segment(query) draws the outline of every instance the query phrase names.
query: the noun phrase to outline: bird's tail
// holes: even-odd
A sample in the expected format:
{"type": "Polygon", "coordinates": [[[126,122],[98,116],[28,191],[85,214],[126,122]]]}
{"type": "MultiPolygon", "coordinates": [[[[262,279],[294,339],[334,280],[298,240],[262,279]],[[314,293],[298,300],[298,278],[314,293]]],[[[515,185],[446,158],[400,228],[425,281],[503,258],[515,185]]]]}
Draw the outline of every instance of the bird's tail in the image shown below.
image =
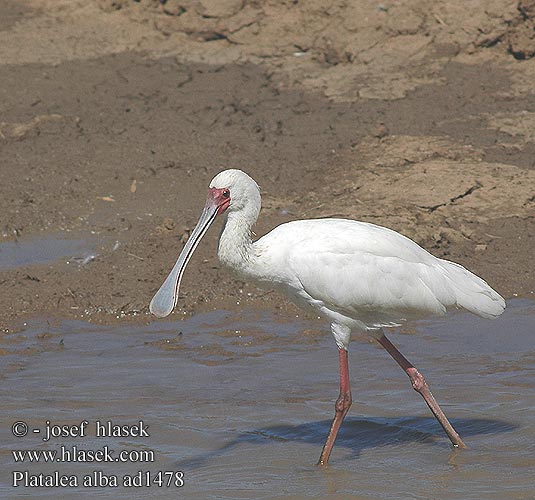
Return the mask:
{"type": "Polygon", "coordinates": [[[459,264],[442,259],[444,269],[456,296],[456,305],[484,318],[493,319],[502,314],[505,308],[505,300],[482,279],[469,271],[459,264]]]}

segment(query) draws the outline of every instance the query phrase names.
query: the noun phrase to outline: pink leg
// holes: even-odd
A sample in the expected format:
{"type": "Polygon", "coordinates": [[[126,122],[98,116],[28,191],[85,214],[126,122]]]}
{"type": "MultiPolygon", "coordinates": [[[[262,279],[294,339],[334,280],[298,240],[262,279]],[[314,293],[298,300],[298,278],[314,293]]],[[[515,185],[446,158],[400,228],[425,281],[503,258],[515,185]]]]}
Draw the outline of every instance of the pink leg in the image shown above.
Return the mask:
{"type": "Polygon", "coordinates": [[[407,374],[411,380],[412,386],[424,399],[428,406],[435,416],[441,425],[451,441],[454,447],[466,448],[466,446],[459,435],[450,423],[432,394],[423,376],[400,352],[384,335],[377,340],[386,350],[407,374]]]}
{"type": "Polygon", "coordinates": [[[340,376],[340,393],[335,405],[335,415],[324,446],[317,465],[326,465],[328,461],[341,424],[352,403],[352,399],[350,389],[348,363],[348,350],[339,348],[340,376]]]}

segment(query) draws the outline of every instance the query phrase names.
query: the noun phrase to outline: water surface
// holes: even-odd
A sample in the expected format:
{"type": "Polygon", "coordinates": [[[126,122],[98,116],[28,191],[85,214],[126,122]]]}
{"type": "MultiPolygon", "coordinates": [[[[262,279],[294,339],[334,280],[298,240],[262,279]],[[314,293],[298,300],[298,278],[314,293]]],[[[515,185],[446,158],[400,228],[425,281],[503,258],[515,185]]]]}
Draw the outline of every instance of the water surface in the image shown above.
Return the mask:
{"type": "Polygon", "coordinates": [[[1,337],[0,498],[73,498],[302,499],[533,499],[535,495],[535,302],[514,299],[500,320],[488,321],[461,312],[436,320],[413,323],[412,333],[390,335],[403,353],[424,373],[437,399],[470,448],[455,451],[402,371],[385,352],[373,344],[356,341],[351,344],[350,367],[354,403],[340,433],[328,467],[318,468],[316,463],[331,420],[338,391],[338,364],[335,343],[323,322],[304,322],[296,317],[284,323],[262,312],[246,311],[242,316],[219,311],[180,321],[155,321],[146,326],[101,327],[74,321],[53,323],[38,319],[23,331],[1,337]],[[55,471],[80,477],[98,471],[121,478],[139,472],[184,471],[184,487],[105,488],[12,488],[12,471],[49,474],[55,471]],[[156,461],[148,463],[14,463],[12,449],[54,450],[63,445],[88,449],[151,450],[156,461]],[[43,431],[46,422],[75,425],[86,419],[90,427],[86,437],[53,438],[45,443],[35,432],[19,438],[12,435],[11,426],[16,420],[43,431]],[[95,421],[134,424],[140,420],[149,426],[149,437],[95,437],[95,421]]]}
{"type": "Polygon", "coordinates": [[[32,238],[21,240],[4,242],[0,243],[0,270],[5,270],[30,265],[45,264],[54,262],[63,257],[69,257],[74,261],[80,263],[86,263],[96,257],[93,251],[95,244],[85,239],[70,239],[56,235],[47,235],[40,238],[32,238]]]}

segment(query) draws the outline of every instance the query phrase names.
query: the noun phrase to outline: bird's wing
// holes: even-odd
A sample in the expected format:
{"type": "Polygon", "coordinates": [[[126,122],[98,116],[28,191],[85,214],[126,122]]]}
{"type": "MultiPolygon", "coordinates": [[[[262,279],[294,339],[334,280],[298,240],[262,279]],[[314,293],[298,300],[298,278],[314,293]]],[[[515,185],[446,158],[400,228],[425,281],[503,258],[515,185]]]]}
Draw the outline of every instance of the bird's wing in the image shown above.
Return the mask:
{"type": "Polygon", "coordinates": [[[270,247],[276,247],[281,265],[286,264],[286,282],[291,282],[294,293],[317,307],[323,307],[361,321],[370,327],[388,326],[410,317],[417,317],[429,314],[443,314],[447,307],[455,303],[455,293],[441,276],[442,269],[436,263],[441,260],[434,257],[411,240],[391,230],[371,224],[335,219],[321,219],[284,224],[274,232],[270,247]]]}
{"type": "Polygon", "coordinates": [[[483,280],[458,264],[435,257],[408,238],[392,230],[368,223],[339,219],[315,219],[287,223],[280,226],[259,241],[259,246],[265,251],[272,273],[270,279],[283,285],[289,293],[313,305],[360,321],[371,328],[398,324],[405,319],[435,314],[442,315],[449,307],[461,307],[481,316],[492,319],[502,313],[505,306],[504,299],[483,280]]]}

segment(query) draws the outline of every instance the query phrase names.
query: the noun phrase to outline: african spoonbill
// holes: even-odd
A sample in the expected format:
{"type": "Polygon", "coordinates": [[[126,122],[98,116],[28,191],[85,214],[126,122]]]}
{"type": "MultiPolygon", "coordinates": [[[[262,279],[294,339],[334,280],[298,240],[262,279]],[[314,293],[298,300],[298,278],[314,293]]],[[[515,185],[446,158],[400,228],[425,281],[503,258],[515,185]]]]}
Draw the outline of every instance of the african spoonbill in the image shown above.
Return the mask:
{"type": "Polygon", "coordinates": [[[252,227],[258,218],[261,206],[260,189],[253,179],[239,169],[221,171],[210,183],[207,200],[199,221],[169,275],[150,303],[150,311],[158,317],[168,316],[177,303],[179,286],[185,268],[199,242],[219,214],[227,214],[219,240],[218,258],[242,279],[282,291],[301,306],[312,307],[322,316],[329,319],[339,353],[340,375],[340,393],[335,405],[335,415],[318,463],[322,465],[327,463],[340,426],[351,405],[351,397],[348,366],[348,348],[352,331],[368,334],[386,350],[408,375],[414,389],[422,396],[455,447],[465,447],[462,439],[452,426],[433,396],[423,376],[398,350],[385,335],[383,329],[400,325],[404,320],[434,315],[443,315],[450,308],[462,308],[485,318],[496,318],[505,308],[505,300],[484,281],[458,264],[435,257],[407,237],[387,228],[368,223],[342,219],[318,219],[294,221],[280,225],[256,241],[252,242],[252,227]]]}

